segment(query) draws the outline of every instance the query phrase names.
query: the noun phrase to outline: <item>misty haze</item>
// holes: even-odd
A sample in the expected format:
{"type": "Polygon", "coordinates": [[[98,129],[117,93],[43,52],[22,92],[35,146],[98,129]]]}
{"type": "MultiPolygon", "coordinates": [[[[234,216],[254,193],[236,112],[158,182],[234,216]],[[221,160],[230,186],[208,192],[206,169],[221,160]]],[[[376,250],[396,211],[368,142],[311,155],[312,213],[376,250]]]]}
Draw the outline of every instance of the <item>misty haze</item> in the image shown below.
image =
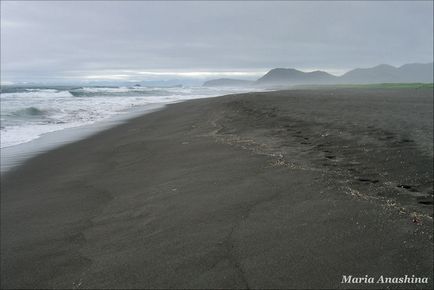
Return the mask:
{"type": "Polygon", "coordinates": [[[0,102],[1,204],[0,283],[2,289],[169,289],[433,289],[433,1],[49,1],[17,1],[1,0],[1,89],[0,102]]]}

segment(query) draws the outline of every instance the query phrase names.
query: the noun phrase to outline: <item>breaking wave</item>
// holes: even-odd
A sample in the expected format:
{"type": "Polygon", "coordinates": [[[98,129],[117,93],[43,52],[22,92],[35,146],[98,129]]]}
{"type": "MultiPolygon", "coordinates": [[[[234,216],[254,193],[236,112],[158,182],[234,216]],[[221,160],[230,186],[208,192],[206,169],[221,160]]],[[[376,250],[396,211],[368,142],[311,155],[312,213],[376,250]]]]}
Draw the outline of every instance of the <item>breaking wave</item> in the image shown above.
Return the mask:
{"type": "Polygon", "coordinates": [[[1,148],[15,145],[33,140],[46,133],[93,123],[103,120],[112,116],[143,109],[152,104],[171,103],[191,99],[216,96],[234,92],[226,90],[197,87],[184,87],[180,86],[159,88],[155,87],[142,87],[138,86],[130,87],[32,87],[4,86],[0,95],[1,101],[1,148]]]}
{"type": "Polygon", "coordinates": [[[37,108],[33,107],[30,107],[22,109],[16,111],[12,113],[13,116],[22,117],[37,117],[42,116],[46,114],[46,112],[37,108]]]}

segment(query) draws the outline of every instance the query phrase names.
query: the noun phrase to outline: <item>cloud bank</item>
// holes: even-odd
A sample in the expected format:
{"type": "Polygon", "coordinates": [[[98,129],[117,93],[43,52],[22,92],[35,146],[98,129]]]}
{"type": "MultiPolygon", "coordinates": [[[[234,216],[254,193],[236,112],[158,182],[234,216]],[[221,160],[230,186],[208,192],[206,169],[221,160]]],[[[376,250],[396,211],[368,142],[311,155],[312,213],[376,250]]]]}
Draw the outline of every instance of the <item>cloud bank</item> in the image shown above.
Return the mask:
{"type": "Polygon", "coordinates": [[[433,1],[401,2],[194,2],[157,2],[99,1],[93,2],[77,1],[57,2],[53,1],[21,2],[7,1],[1,3],[1,63],[2,81],[62,79],[135,78],[150,79],[176,77],[202,77],[231,76],[253,78],[274,67],[293,67],[305,70],[323,69],[332,73],[338,74],[355,67],[367,67],[382,63],[397,65],[414,62],[431,62],[433,53],[433,1]]]}

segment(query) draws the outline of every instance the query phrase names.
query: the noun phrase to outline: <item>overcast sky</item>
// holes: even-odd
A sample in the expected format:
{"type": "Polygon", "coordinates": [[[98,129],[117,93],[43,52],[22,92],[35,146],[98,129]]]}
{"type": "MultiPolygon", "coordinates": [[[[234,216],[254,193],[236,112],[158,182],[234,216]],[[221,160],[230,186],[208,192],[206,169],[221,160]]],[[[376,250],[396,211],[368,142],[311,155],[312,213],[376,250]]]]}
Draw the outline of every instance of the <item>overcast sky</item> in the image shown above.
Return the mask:
{"type": "Polygon", "coordinates": [[[274,67],[292,67],[304,70],[322,69],[337,74],[356,67],[367,67],[382,63],[397,65],[414,62],[431,62],[433,57],[433,5],[432,1],[384,2],[167,2],[129,2],[125,1],[73,2],[27,2],[1,1],[1,63],[2,81],[35,80],[58,78],[85,79],[145,79],[177,77],[206,77],[229,76],[241,78],[253,78],[274,67]]]}

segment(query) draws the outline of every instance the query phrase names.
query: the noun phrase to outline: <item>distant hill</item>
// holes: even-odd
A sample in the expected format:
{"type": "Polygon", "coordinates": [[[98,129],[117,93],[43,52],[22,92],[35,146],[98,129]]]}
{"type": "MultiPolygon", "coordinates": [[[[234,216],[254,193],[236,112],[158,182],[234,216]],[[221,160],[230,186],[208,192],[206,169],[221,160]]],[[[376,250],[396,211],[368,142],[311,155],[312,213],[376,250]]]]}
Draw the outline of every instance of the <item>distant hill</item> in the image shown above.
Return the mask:
{"type": "Polygon", "coordinates": [[[433,83],[433,63],[419,64],[421,63],[414,63],[412,64],[406,64],[398,68],[405,82],[414,82],[433,83]]]}
{"type": "Polygon", "coordinates": [[[269,87],[299,85],[336,84],[357,84],[380,83],[433,83],[433,63],[420,64],[415,63],[413,64],[406,64],[398,68],[387,64],[383,64],[370,68],[358,68],[350,71],[339,77],[335,76],[323,71],[305,72],[290,68],[289,69],[281,68],[272,69],[262,77],[255,82],[255,86],[269,87]]]}
{"type": "Polygon", "coordinates": [[[222,79],[217,79],[206,81],[203,85],[203,86],[212,87],[243,87],[250,86],[253,82],[253,81],[234,79],[224,78],[220,78],[222,79]]]}
{"type": "Polygon", "coordinates": [[[350,71],[346,73],[340,77],[340,82],[343,83],[385,83],[383,82],[389,83],[394,81],[401,82],[398,70],[394,67],[390,65],[383,64],[370,68],[358,68],[350,71]]]}
{"type": "Polygon", "coordinates": [[[261,86],[268,86],[291,85],[298,84],[324,84],[333,83],[337,81],[337,77],[323,71],[318,71],[310,72],[306,73],[295,69],[276,68],[271,70],[262,77],[257,80],[254,84],[261,86]]]}
{"type": "Polygon", "coordinates": [[[383,64],[370,68],[360,68],[352,70],[344,74],[340,79],[340,83],[395,83],[412,82],[433,83],[433,63],[421,64],[413,63],[415,64],[406,64],[398,68],[390,65],[383,64]]]}
{"type": "Polygon", "coordinates": [[[246,87],[250,86],[263,87],[285,87],[296,85],[316,85],[361,84],[398,83],[433,83],[433,63],[427,63],[425,64],[417,63],[407,64],[397,67],[385,64],[378,65],[370,68],[357,68],[348,72],[341,76],[335,76],[323,71],[303,72],[299,70],[291,68],[276,68],[271,70],[254,82],[244,80],[230,79],[219,79],[207,81],[202,85],[212,87],[246,87]]]}

